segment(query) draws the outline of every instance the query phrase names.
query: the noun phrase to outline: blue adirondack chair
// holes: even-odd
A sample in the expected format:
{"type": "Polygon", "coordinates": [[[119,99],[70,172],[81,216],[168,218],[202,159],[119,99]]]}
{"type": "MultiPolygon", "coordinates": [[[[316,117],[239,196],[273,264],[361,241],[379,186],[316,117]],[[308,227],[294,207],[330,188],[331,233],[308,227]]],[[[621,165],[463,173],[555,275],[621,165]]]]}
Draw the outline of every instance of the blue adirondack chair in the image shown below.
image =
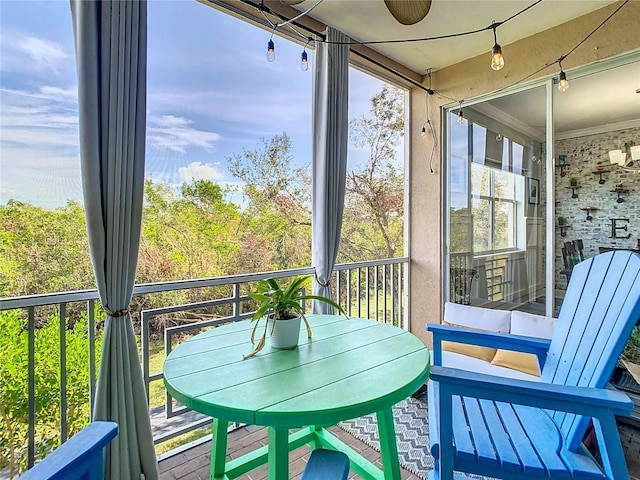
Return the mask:
{"type": "Polygon", "coordinates": [[[20,477],[23,480],[101,480],[104,476],[103,448],[118,434],[118,424],[113,422],[97,421],[91,423],[59,447],[20,477]]]}
{"type": "MultiPolygon", "coordinates": [[[[506,479],[528,479],[553,478],[629,480],[629,476],[614,416],[628,416],[634,405],[625,394],[605,388],[623,348],[640,316],[640,255],[625,251],[598,255],[575,266],[559,316],[554,336],[549,344],[539,382],[509,379],[435,366],[431,370],[428,395],[430,447],[437,464],[429,479],[469,478],[463,474],[468,473],[506,479]],[[594,459],[582,442],[590,420],[594,427],[602,463],[594,459]]],[[[510,348],[504,334],[467,330],[456,336],[454,327],[431,326],[427,329],[434,332],[434,363],[440,362],[439,343],[443,339],[499,348],[510,348]]],[[[526,337],[516,337],[512,349],[538,354],[538,359],[544,359],[544,341],[533,340],[528,345],[526,337]]]]}

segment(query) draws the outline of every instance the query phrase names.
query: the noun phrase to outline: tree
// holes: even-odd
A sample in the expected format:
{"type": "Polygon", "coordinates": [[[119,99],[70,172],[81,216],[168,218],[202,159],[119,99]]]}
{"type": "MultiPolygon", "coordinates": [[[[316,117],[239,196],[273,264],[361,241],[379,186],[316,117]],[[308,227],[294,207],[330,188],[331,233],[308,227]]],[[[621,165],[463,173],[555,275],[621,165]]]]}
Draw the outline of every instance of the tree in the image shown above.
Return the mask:
{"type": "MultiPolygon", "coordinates": [[[[28,333],[17,311],[0,312],[0,410],[0,471],[8,466],[10,478],[27,468],[27,433],[29,422],[29,406],[27,401],[29,384],[28,351],[28,333]]],[[[35,363],[36,367],[34,371],[36,428],[35,435],[36,459],[44,458],[52,449],[60,445],[59,430],[60,412],[60,329],[57,316],[52,314],[36,331],[34,341],[35,363]]],[[[90,420],[88,399],[89,393],[89,355],[87,330],[88,326],[86,311],[72,325],[67,321],[65,337],[66,383],[66,408],[68,435],[72,436],[86,426],[90,420]]],[[[102,335],[95,334],[96,359],[100,358],[102,335]]],[[[105,315],[96,309],[96,319],[101,323],[105,315]]]]}
{"type": "MultiPolygon", "coordinates": [[[[225,193],[220,186],[208,180],[194,180],[189,183],[182,184],[178,191],[166,184],[156,184],[146,181],[141,241],[136,279],[136,283],[144,283],[220,276],[235,272],[236,263],[240,257],[237,242],[237,234],[241,219],[239,206],[225,199],[225,193]]],[[[161,305],[175,305],[207,300],[215,296],[218,289],[188,289],[133,297],[132,303],[135,321],[139,320],[138,313],[142,308],[152,308],[161,305]]],[[[160,332],[167,322],[175,323],[180,315],[174,314],[166,318],[156,317],[151,325],[153,333],[160,332]]],[[[201,318],[203,312],[184,313],[181,317],[192,316],[201,318]]]]}
{"type": "Polygon", "coordinates": [[[5,207],[0,204],[0,256],[4,259],[0,264],[0,296],[25,295],[80,289],[93,288],[95,284],[89,253],[83,206],[71,201],[66,206],[53,210],[46,210],[29,204],[10,200],[5,207]]]}
{"type": "Polygon", "coordinates": [[[227,158],[230,174],[244,182],[243,194],[248,201],[243,217],[242,227],[239,231],[240,247],[253,266],[261,270],[291,268],[310,265],[311,215],[310,211],[311,197],[311,181],[308,173],[310,162],[295,167],[291,152],[291,142],[287,134],[281,135],[276,135],[270,140],[260,139],[261,146],[254,150],[244,150],[243,154],[238,154],[227,158]]]}
{"type": "Polygon", "coordinates": [[[392,257],[401,255],[403,250],[404,182],[403,164],[396,159],[396,150],[404,134],[404,102],[403,93],[400,89],[384,84],[380,92],[372,97],[369,115],[350,120],[351,139],[355,148],[368,150],[368,158],[364,165],[347,173],[345,205],[340,261],[348,261],[392,257]]]}
{"type": "Polygon", "coordinates": [[[208,180],[195,180],[190,183],[182,184],[179,195],[167,185],[147,182],[145,186],[145,205],[143,214],[142,237],[138,268],[137,282],[152,282],[185,279],[229,274],[229,265],[234,263],[237,248],[235,244],[237,229],[241,218],[238,206],[225,200],[223,191],[220,186],[208,180]]]}

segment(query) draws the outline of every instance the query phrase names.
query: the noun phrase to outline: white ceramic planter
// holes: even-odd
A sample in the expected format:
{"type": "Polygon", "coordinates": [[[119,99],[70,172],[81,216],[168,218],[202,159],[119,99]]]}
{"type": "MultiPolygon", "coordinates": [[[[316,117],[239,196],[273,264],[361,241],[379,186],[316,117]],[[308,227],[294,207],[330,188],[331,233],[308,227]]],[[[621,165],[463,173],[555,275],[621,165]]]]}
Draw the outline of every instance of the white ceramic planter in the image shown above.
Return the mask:
{"type": "Polygon", "coordinates": [[[276,321],[272,332],[271,333],[272,326],[270,319],[267,327],[270,333],[270,342],[272,347],[280,349],[291,349],[297,347],[300,333],[301,316],[297,316],[296,318],[283,320],[281,319],[276,321]]]}

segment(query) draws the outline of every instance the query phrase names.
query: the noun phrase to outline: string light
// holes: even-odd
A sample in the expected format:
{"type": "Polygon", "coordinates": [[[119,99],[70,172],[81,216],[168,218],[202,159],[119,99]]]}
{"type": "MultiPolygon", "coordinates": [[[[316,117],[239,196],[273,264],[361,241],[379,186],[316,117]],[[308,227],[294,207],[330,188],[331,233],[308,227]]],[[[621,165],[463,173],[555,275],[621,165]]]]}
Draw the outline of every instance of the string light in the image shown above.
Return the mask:
{"type": "Polygon", "coordinates": [[[558,80],[558,88],[560,92],[565,92],[567,91],[569,87],[569,83],[566,76],[565,72],[562,70],[562,66],[560,61],[558,61],[560,72],[558,80]]]}
{"type": "Polygon", "coordinates": [[[309,37],[303,49],[303,51],[301,55],[301,61],[300,66],[302,71],[307,71],[309,67],[308,62],[308,55],[306,51],[306,47],[308,46],[312,39],[309,37]]]}
{"type": "Polygon", "coordinates": [[[501,70],[504,66],[504,58],[502,54],[501,46],[497,42],[496,28],[501,25],[494,22],[493,26],[494,44],[491,53],[491,68],[496,71],[501,70]]]}
{"type": "Polygon", "coordinates": [[[268,42],[267,54],[266,57],[268,62],[274,62],[275,60],[275,47],[274,43],[272,39],[271,38],[268,42]]]}
{"type": "MultiPolygon", "coordinates": [[[[361,42],[351,40],[346,42],[336,41],[329,41],[320,37],[317,41],[329,44],[356,45],[365,45],[407,43],[453,38],[482,32],[489,29],[493,29],[495,42],[492,51],[492,60],[491,67],[495,70],[499,70],[504,67],[504,59],[501,48],[497,41],[496,28],[513,19],[539,4],[543,0],[536,0],[535,2],[506,19],[500,22],[493,22],[490,26],[470,31],[431,37],[408,39],[367,41],[361,42]]],[[[562,70],[561,62],[570,55],[594,34],[616,14],[629,3],[629,0],[624,0],[619,6],[592,31],[568,52],[557,60],[549,63],[517,81],[493,92],[495,94],[519,84],[540,73],[552,65],[558,63],[560,67],[560,73],[558,79],[558,89],[564,93],[569,87],[569,83],[566,77],[566,73],[562,70]]],[[[260,11],[269,25],[273,28],[272,35],[278,27],[288,25],[308,13],[320,4],[324,0],[318,0],[312,7],[299,15],[280,24],[274,24],[267,16],[265,12],[275,16],[280,16],[264,6],[264,2],[261,2],[260,11]]],[[[434,90],[429,87],[426,91],[431,95],[436,94],[449,100],[459,102],[458,123],[464,123],[464,115],[462,109],[462,100],[449,97],[434,90]]],[[[267,59],[272,63],[275,59],[275,48],[271,38],[268,43],[267,59]]],[[[305,62],[306,48],[301,55],[301,68],[304,70],[308,69],[308,60],[305,62]],[[307,68],[304,68],[304,63],[307,63],[307,68]]],[[[428,119],[421,129],[421,135],[426,136],[428,132],[427,127],[433,128],[428,119]]],[[[302,36],[297,30],[293,29],[298,35],[302,36]]],[[[422,85],[418,86],[424,89],[422,85]]]]}
{"type": "MultiPolygon", "coordinates": [[[[542,0],[536,0],[530,5],[524,8],[508,18],[500,22],[494,22],[489,26],[470,31],[456,33],[430,37],[396,40],[358,41],[349,40],[345,42],[337,41],[317,40],[329,44],[354,45],[369,45],[382,44],[405,43],[419,42],[452,38],[474,34],[493,29],[495,38],[495,28],[513,19],[542,2],[542,0]]],[[[281,23],[274,23],[268,18],[267,13],[274,16],[284,19],[281,15],[274,12],[267,8],[262,0],[259,8],[260,12],[269,26],[273,29],[272,34],[279,28],[287,25],[292,29],[292,23],[309,13],[319,5],[324,0],[319,0],[310,8],[296,16],[281,23]]],[[[268,60],[271,62],[275,60],[275,51],[271,48],[274,43],[270,39],[269,46],[268,60]]],[[[502,56],[500,46],[496,44],[502,56]]],[[[293,30],[300,35],[294,28],[293,30]]],[[[504,65],[504,59],[501,64],[504,65]]]]}
{"type": "MultiPolygon", "coordinates": [[[[421,133],[421,137],[427,136],[427,127],[432,128],[430,123],[430,119],[429,104],[428,97],[429,96],[425,97],[426,119],[422,126],[421,133]]],[[[433,94],[432,85],[432,76],[431,78],[432,68],[427,68],[426,72],[428,76],[429,84],[427,91],[429,94],[433,94]]]]}

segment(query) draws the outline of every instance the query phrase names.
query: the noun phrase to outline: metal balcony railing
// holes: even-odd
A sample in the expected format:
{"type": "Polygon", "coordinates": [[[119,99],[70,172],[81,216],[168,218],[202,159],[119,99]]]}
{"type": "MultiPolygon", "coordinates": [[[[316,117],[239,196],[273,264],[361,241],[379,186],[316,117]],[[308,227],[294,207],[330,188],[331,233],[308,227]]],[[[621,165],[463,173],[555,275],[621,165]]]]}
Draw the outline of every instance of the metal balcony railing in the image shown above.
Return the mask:
{"type": "MultiPolygon", "coordinates": [[[[140,324],[140,356],[148,395],[152,384],[162,384],[162,371],[150,371],[151,324],[154,319],[179,316],[180,320],[162,330],[165,354],[186,335],[192,335],[203,329],[248,318],[253,314],[251,300],[245,293],[254,289],[251,284],[266,278],[286,278],[301,275],[313,275],[314,268],[301,268],[289,270],[200,279],[135,285],[133,294],[136,299],[148,299],[139,303],[147,306],[134,313],[140,324]],[[182,305],[163,305],[152,295],[191,289],[205,289],[218,292],[208,300],[182,305]],[[185,321],[185,314],[191,319],[185,321]]],[[[32,466],[36,459],[37,445],[40,441],[36,426],[40,427],[36,412],[36,361],[35,342],[40,326],[36,320],[42,316],[40,309],[56,312],[60,339],[58,376],[59,416],[54,427],[62,443],[69,437],[67,380],[70,373],[67,368],[67,344],[66,340],[68,309],[84,305],[87,317],[88,378],[87,395],[88,411],[92,412],[96,383],[96,339],[101,333],[96,327],[96,305],[99,301],[96,289],[0,299],[0,311],[18,311],[27,335],[26,347],[28,360],[27,371],[28,385],[26,437],[20,443],[25,446],[17,455],[27,455],[27,466],[32,466]]],[[[337,265],[333,275],[334,299],[345,308],[348,316],[368,318],[408,329],[408,321],[405,308],[408,258],[404,257],[337,265]]],[[[174,402],[165,391],[165,405],[151,405],[154,442],[158,444],[207,424],[211,419],[199,418],[174,402]],[[185,413],[191,417],[185,421],[171,422],[185,413]]]]}

